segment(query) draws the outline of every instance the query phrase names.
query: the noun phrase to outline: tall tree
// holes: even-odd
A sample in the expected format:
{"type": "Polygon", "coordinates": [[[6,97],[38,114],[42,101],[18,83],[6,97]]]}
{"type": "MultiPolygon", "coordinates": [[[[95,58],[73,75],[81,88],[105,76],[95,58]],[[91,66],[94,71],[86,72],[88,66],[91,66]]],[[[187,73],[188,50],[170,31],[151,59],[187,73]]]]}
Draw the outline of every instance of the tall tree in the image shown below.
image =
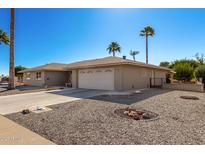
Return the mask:
{"type": "Polygon", "coordinates": [[[151,26],[146,26],[148,27],[144,27],[144,29],[140,31],[140,36],[144,36],[143,37],[145,36],[146,38],[146,64],[148,64],[148,38],[149,36],[153,37],[155,35],[155,31],[154,30],[151,26]]]}
{"type": "Polygon", "coordinates": [[[6,32],[4,32],[1,28],[0,31],[0,44],[4,43],[4,44],[8,45],[10,41],[9,42],[9,38],[6,32]]]}
{"type": "Polygon", "coordinates": [[[139,55],[139,51],[132,51],[131,49],[130,54],[133,58],[134,62],[135,61],[135,57],[138,53],[139,55]]]}
{"type": "Polygon", "coordinates": [[[121,52],[121,48],[119,44],[120,43],[115,42],[111,42],[108,47],[107,50],[109,53],[110,55],[112,52],[113,56],[114,58],[115,56],[116,51],[117,52],[121,52]]]}
{"type": "Polygon", "coordinates": [[[13,8],[11,8],[10,13],[10,58],[9,73],[9,89],[13,89],[15,88],[14,77],[14,73],[15,75],[14,70],[14,23],[15,13],[15,9],[13,8]]]}

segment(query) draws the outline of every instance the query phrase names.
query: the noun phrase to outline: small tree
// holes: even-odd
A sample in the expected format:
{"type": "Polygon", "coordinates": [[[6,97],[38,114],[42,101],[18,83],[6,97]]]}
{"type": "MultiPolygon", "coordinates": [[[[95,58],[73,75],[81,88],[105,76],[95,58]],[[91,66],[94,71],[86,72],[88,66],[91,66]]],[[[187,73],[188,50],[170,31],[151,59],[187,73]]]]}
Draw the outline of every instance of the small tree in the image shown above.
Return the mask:
{"type": "Polygon", "coordinates": [[[133,58],[134,62],[135,61],[135,57],[138,53],[139,55],[139,51],[132,51],[131,49],[130,54],[133,58]]]}
{"type": "Polygon", "coordinates": [[[162,62],[161,61],[159,66],[164,67],[169,67],[170,63],[166,61],[162,62]]]}
{"type": "Polygon", "coordinates": [[[23,75],[18,73],[18,72],[23,70],[27,68],[25,67],[24,67],[20,65],[19,66],[15,66],[15,76],[20,76],[23,75]]]}
{"type": "Polygon", "coordinates": [[[182,81],[190,81],[193,77],[194,70],[193,67],[192,67],[188,64],[184,63],[186,64],[179,64],[174,67],[174,70],[176,73],[174,76],[175,79],[182,81]]]}
{"type": "Polygon", "coordinates": [[[195,75],[198,80],[200,79],[198,78],[202,78],[202,82],[205,83],[205,65],[202,65],[198,67],[195,71],[195,75]]]}

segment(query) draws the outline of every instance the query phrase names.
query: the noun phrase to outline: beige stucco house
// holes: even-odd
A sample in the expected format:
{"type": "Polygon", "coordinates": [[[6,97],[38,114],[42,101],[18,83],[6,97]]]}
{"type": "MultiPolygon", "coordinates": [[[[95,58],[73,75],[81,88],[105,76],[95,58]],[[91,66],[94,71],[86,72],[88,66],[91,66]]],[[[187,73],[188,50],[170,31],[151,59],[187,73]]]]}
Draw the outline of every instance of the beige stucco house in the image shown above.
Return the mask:
{"type": "Polygon", "coordinates": [[[155,84],[163,84],[166,80],[166,75],[172,73],[170,69],[166,68],[135,61],[124,58],[114,57],[107,57],[103,58],[91,60],[87,60],[68,64],[60,64],[54,63],[20,71],[20,73],[23,73],[23,81],[26,85],[43,86],[47,85],[48,86],[57,86],[64,85],[69,82],[71,86],[75,88],[97,89],[104,90],[117,90],[117,91],[133,89],[146,88],[155,82],[155,84]]]}

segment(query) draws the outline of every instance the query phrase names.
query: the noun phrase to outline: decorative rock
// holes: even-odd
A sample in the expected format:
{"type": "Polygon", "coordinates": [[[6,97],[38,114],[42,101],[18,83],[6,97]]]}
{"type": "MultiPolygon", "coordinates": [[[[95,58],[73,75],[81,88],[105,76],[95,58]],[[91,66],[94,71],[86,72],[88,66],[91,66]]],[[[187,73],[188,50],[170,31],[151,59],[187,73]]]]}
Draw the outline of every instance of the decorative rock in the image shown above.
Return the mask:
{"type": "Polygon", "coordinates": [[[147,113],[143,113],[142,116],[144,119],[150,119],[151,118],[149,114],[147,113]]]}
{"type": "Polygon", "coordinates": [[[124,114],[127,115],[129,114],[129,111],[124,111],[124,114]]]}
{"type": "Polygon", "coordinates": [[[136,114],[136,112],[134,111],[130,111],[128,114],[129,116],[134,117],[136,114]]]}
{"type": "Polygon", "coordinates": [[[140,120],[140,116],[139,115],[135,115],[134,118],[134,120],[140,120]]]}
{"type": "Polygon", "coordinates": [[[136,112],[138,115],[142,115],[146,112],[141,111],[137,111],[136,112]]]}
{"type": "Polygon", "coordinates": [[[22,114],[29,114],[30,112],[30,110],[28,109],[24,109],[23,111],[22,109],[22,114]]]}

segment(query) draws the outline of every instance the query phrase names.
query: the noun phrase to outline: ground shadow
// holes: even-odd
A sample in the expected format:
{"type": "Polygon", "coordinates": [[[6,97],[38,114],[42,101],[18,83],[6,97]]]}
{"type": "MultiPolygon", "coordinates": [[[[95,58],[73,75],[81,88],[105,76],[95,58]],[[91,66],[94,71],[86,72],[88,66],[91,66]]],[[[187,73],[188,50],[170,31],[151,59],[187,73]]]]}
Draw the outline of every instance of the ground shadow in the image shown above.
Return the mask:
{"type": "Polygon", "coordinates": [[[70,97],[77,98],[90,98],[96,95],[100,95],[99,94],[107,91],[99,90],[83,89],[68,89],[68,90],[52,91],[46,92],[48,93],[58,95],[70,97]]]}
{"type": "Polygon", "coordinates": [[[147,99],[154,96],[161,95],[165,93],[172,91],[170,90],[160,89],[156,88],[153,88],[149,89],[141,90],[140,93],[138,93],[127,95],[113,95],[109,94],[109,91],[96,90],[80,89],[75,89],[68,91],[56,91],[48,92],[48,93],[65,96],[70,97],[81,98],[85,98],[93,100],[107,101],[107,102],[123,104],[130,105],[139,101],[147,99]],[[102,94],[105,92],[107,94],[102,94]],[[95,96],[96,95],[98,96],[95,96]]]}
{"type": "Polygon", "coordinates": [[[116,95],[103,95],[90,98],[91,99],[103,101],[107,101],[109,102],[122,104],[129,105],[133,104],[138,102],[149,98],[152,97],[159,95],[161,95],[169,92],[173,90],[167,90],[155,88],[154,89],[152,88],[153,89],[141,90],[140,93],[137,93],[129,95],[120,95],[122,96],[116,95]]]}
{"type": "Polygon", "coordinates": [[[8,85],[0,85],[0,96],[3,96],[17,94],[26,93],[37,92],[45,90],[45,89],[44,87],[32,86],[20,85],[15,87],[15,89],[8,89],[8,85]]]}

